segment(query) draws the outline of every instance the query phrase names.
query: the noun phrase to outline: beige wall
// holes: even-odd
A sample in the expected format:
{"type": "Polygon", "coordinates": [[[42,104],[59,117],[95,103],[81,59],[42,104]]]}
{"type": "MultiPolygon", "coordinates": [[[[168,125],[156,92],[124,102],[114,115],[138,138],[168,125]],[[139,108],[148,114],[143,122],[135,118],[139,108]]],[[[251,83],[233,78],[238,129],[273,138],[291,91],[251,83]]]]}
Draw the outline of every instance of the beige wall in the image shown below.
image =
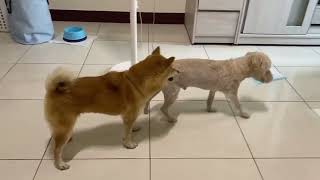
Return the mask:
{"type": "MultiPolygon", "coordinates": [[[[129,11],[130,0],[50,0],[50,5],[51,9],[56,9],[77,10],[88,10],[111,11],[129,11]]],[[[139,2],[139,10],[143,12],[153,12],[154,7],[156,12],[163,12],[184,13],[185,11],[185,6],[186,0],[138,0],[139,2]]]]}

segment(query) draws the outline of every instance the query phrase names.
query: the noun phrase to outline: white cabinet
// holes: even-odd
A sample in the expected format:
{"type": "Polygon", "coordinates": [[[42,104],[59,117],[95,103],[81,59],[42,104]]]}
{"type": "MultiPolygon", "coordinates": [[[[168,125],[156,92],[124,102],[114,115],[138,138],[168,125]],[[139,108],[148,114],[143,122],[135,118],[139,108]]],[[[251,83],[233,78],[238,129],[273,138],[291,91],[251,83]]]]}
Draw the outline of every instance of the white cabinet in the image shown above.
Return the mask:
{"type": "Polygon", "coordinates": [[[314,12],[318,0],[250,0],[249,3],[243,33],[250,34],[265,34],[276,35],[287,34],[285,35],[294,34],[305,34],[308,32],[314,12]]]}
{"type": "Polygon", "coordinates": [[[244,0],[187,0],[186,3],[185,24],[192,43],[234,43],[235,38],[237,30],[239,26],[239,19],[243,5],[244,0]]]}
{"type": "Polygon", "coordinates": [[[197,17],[197,21],[195,35],[198,36],[216,36],[233,37],[235,36],[236,30],[239,14],[238,12],[199,12],[197,17]]]}
{"type": "Polygon", "coordinates": [[[320,5],[318,4],[314,12],[314,13],[311,24],[320,24],[320,5]]]}
{"type": "Polygon", "coordinates": [[[186,5],[185,24],[192,43],[221,43],[244,44],[280,44],[303,45],[320,45],[320,0],[186,0],[186,5]]]}
{"type": "Polygon", "coordinates": [[[199,0],[199,10],[219,10],[223,11],[227,10],[230,11],[234,10],[238,10],[238,11],[242,9],[243,1],[244,0],[199,0]]]}

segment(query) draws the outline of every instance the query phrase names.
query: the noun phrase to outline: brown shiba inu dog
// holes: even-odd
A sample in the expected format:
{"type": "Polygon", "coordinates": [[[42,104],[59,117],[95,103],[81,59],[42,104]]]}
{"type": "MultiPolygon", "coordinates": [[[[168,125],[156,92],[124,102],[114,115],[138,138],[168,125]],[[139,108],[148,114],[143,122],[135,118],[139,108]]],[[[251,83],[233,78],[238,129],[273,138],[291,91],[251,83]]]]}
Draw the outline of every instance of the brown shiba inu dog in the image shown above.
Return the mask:
{"type": "Polygon", "coordinates": [[[62,156],[63,148],[70,138],[78,116],[82,113],[102,113],[112,115],[121,115],[124,124],[125,134],[123,141],[123,145],[127,148],[131,149],[136,147],[137,143],[132,140],[133,125],[141,110],[149,99],[162,88],[166,81],[173,80],[173,75],[175,71],[171,66],[174,60],[174,56],[167,59],[160,54],[159,46],[153,53],[137,64],[133,66],[128,70],[123,72],[110,72],[104,75],[96,77],[89,77],[75,78],[71,73],[60,68],[56,69],[53,73],[49,75],[46,82],[45,113],[46,117],[52,132],[52,137],[55,143],[54,148],[54,157],[56,169],[64,170],[71,167],[62,160],[62,156]]]}

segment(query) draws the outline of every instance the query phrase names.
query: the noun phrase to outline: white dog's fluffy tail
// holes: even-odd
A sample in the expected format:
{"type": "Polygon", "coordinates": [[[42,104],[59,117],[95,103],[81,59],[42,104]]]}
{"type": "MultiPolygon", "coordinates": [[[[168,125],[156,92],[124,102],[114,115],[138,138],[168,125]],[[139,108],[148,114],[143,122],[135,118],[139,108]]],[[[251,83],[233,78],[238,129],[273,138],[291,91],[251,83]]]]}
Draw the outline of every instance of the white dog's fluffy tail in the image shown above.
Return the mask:
{"type": "Polygon", "coordinates": [[[53,92],[62,93],[67,92],[71,84],[76,77],[75,76],[72,72],[65,69],[61,67],[57,67],[51,74],[49,74],[46,80],[46,85],[45,85],[47,93],[55,93],[53,92]]]}

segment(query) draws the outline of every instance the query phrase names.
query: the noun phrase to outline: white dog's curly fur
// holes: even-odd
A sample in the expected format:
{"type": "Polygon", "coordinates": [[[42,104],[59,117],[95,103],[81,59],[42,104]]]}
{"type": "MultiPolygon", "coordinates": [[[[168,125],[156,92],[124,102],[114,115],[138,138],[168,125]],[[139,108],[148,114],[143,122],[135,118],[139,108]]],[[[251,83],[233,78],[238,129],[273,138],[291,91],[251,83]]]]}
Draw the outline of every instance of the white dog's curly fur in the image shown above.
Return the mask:
{"type": "MultiPolygon", "coordinates": [[[[212,104],[216,91],[220,91],[223,92],[227,99],[231,101],[235,108],[236,114],[244,118],[250,118],[249,114],[242,110],[238,97],[238,90],[241,82],[248,77],[252,77],[257,80],[266,83],[271,82],[273,78],[270,70],[272,63],[269,57],[265,54],[261,52],[250,52],[243,56],[238,58],[226,60],[221,60],[217,61],[213,60],[197,59],[188,59],[178,60],[173,63],[173,67],[181,72],[175,76],[173,81],[167,84],[162,90],[165,100],[161,110],[168,119],[169,122],[174,122],[177,120],[168,114],[168,108],[174,103],[178,96],[180,88],[186,89],[188,87],[196,87],[210,91],[207,101],[207,112],[215,112],[216,110],[212,108],[212,104]]],[[[144,109],[146,114],[148,111],[149,101],[144,109]]]]}

